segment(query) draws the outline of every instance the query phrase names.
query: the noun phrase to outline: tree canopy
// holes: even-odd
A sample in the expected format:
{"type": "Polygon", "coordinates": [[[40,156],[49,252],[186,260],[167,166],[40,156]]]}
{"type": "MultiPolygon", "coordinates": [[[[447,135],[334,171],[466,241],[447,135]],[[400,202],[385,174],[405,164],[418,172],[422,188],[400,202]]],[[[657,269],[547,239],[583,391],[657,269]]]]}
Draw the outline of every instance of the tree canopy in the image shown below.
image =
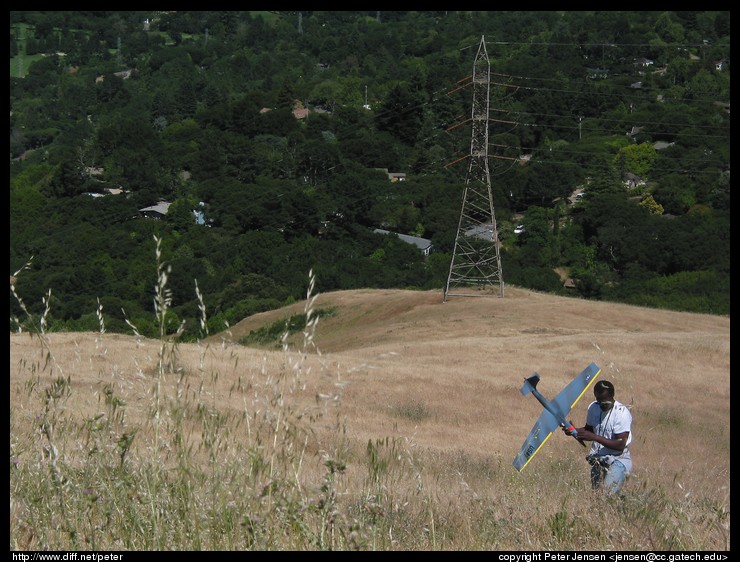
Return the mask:
{"type": "MultiPolygon", "coordinates": [[[[99,299],[107,299],[112,329],[127,330],[124,313],[148,326],[155,279],[154,235],[164,240],[164,257],[172,267],[173,313],[183,318],[197,310],[194,282],[201,288],[214,333],[248,314],[280,306],[305,294],[308,270],[314,268],[321,291],[364,287],[443,288],[455,239],[470,146],[471,91],[469,78],[482,35],[491,65],[488,153],[506,282],[543,290],[702,312],[729,314],[729,189],[730,73],[729,12],[460,12],[54,11],[11,11],[10,273],[33,261],[18,278],[18,290],[32,314],[43,312],[42,296],[52,291],[53,328],[85,329],[99,299]],[[376,228],[432,239],[436,253],[426,259],[413,245],[372,232],[376,228]],[[555,270],[567,270],[577,288],[565,289],[555,270]],[[170,203],[164,216],[141,212],[161,202],[170,203]],[[405,181],[392,182],[388,172],[405,174],[405,181]],[[692,296],[700,284],[704,299],[692,296]]],[[[18,303],[11,297],[11,314],[22,317],[18,303]]]]}

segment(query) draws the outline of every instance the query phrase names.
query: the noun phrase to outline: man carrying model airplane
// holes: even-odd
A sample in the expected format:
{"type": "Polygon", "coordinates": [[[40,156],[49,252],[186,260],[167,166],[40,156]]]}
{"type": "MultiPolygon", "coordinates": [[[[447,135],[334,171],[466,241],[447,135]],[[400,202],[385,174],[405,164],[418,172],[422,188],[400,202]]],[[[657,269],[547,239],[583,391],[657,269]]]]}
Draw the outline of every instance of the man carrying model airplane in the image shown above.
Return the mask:
{"type": "Polygon", "coordinates": [[[591,480],[594,490],[603,487],[607,494],[618,494],[632,468],[631,456],[629,446],[632,440],[631,424],[632,416],[627,406],[615,400],[615,387],[610,381],[598,381],[594,387],[595,400],[590,404],[587,413],[585,427],[576,428],[576,434],[563,427],[563,432],[584,441],[592,441],[591,448],[586,458],[591,465],[591,480]]]}
{"type": "Polygon", "coordinates": [[[594,387],[595,400],[588,407],[585,427],[577,428],[565,418],[602,371],[596,364],[591,363],[552,400],[548,400],[536,389],[541,377],[536,373],[525,379],[521,391],[522,395],[532,394],[544,408],[513,461],[514,466],[519,473],[527,466],[557,428],[561,427],[565,434],[573,437],[586,448],[585,440],[592,442],[587,459],[591,465],[591,481],[594,489],[604,488],[607,494],[618,494],[632,468],[629,446],[632,440],[631,429],[632,419],[630,411],[625,405],[615,400],[614,385],[608,381],[599,381],[594,387]]]}

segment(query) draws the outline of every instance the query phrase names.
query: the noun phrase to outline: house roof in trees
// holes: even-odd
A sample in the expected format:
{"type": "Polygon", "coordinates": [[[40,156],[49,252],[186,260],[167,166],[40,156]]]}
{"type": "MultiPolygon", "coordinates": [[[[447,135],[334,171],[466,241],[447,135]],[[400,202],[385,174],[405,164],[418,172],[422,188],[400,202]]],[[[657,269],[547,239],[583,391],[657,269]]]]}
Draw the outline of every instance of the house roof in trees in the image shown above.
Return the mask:
{"type": "Polygon", "coordinates": [[[392,234],[397,236],[401,240],[408,243],[413,244],[416,246],[426,254],[428,254],[432,246],[431,240],[425,238],[402,234],[395,233],[385,230],[376,228],[372,231],[375,233],[386,235],[392,234]]]}
{"type": "Polygon", "coordinates": [[[306,108],[298,108],[293,110],[293,114],[296,119],[305,119],[308,115],[310,112],[310,110],[306,108]]]}
{"type": "Polygon", "coordinates": [[[140,212],[146,215],[156,214],[157,215],[166,216],[171,203],[164,201],[159,201],[158,203],[152,206],[147,207],[139,209],[139,213],[140,212]]]}
{"type": "Polygon", "coordinates": [[[464,234],[470,237],[476,237],[488,241],[492,240],[493,226],[492,224],[482,224],[473,226],[466,230],[464,234]]]}

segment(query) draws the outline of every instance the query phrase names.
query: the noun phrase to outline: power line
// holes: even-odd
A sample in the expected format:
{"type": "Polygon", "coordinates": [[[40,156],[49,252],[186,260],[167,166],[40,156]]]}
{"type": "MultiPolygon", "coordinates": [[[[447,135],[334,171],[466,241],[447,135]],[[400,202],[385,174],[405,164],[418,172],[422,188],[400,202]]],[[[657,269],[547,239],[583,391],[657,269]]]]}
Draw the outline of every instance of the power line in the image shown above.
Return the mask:
{"type": "Polygon", "coordinates": [[[666,43],[657,45],[649,43],[592,43],[568,42],[520,42],[498,41],[490,41],[486,44],[497,45],[530,46],[563,46],[615,48],[628,47],[641,47],[653,49],[660,48],[703,48],[709,46],[702,43],[666,43]]]}

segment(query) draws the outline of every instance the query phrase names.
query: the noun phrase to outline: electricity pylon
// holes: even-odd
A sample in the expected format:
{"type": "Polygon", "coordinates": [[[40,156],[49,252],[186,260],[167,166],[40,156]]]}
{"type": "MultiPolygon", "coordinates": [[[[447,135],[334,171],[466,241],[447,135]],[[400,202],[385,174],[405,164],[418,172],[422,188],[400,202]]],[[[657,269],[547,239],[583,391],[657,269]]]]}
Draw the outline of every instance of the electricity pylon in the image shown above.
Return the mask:
{"type": "Polygon", "coordinates": [[[491,288],[498,287],[498,297],[504,297],[504,288],[497,226],[495,217],[488,160],[488,132],[490,68],[484,37],[482,37],[473,68],[472,82],[473,88],[473,99],[471,117],[472,131],[468,169],[463,193],[461,213],[446,287],[444,293],[444,302],[450,296],[483,296],[491,294],[491,288]]]}

